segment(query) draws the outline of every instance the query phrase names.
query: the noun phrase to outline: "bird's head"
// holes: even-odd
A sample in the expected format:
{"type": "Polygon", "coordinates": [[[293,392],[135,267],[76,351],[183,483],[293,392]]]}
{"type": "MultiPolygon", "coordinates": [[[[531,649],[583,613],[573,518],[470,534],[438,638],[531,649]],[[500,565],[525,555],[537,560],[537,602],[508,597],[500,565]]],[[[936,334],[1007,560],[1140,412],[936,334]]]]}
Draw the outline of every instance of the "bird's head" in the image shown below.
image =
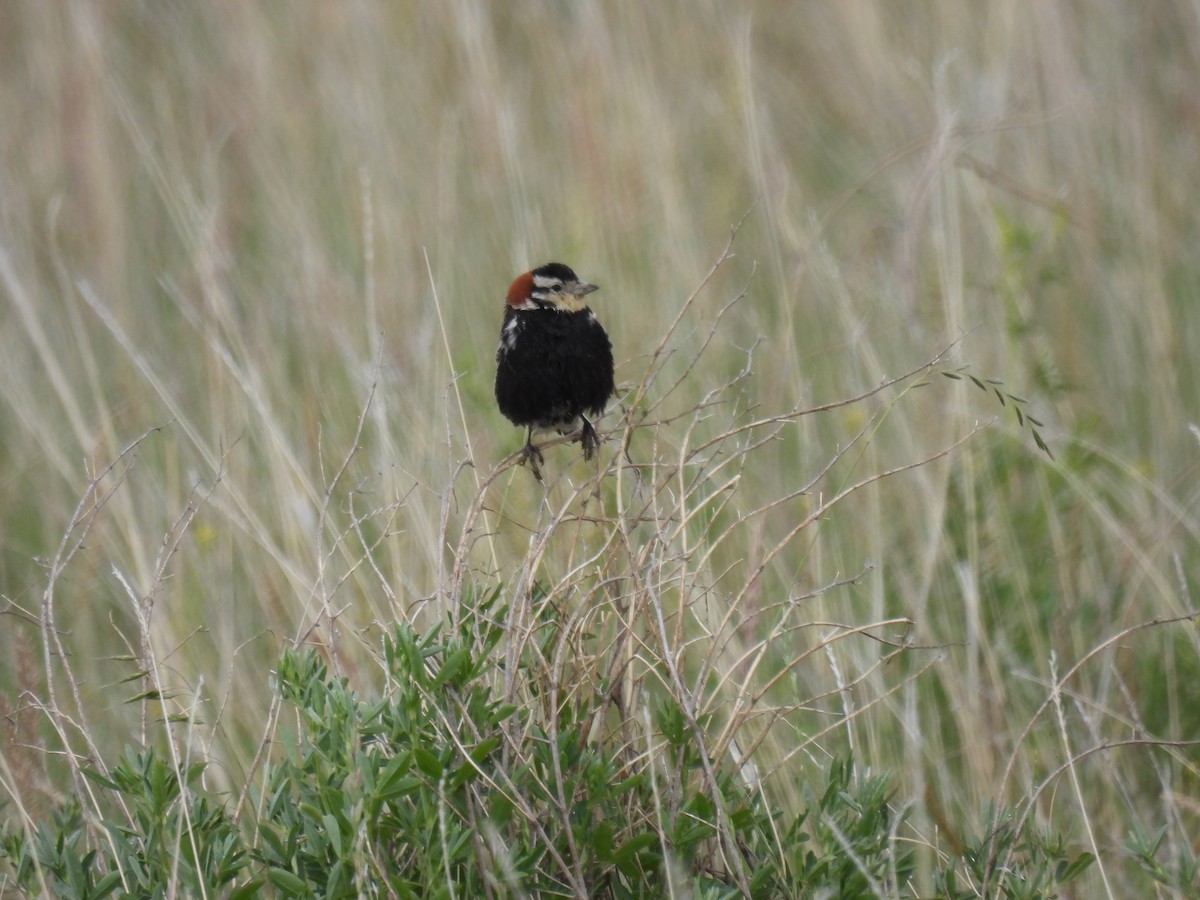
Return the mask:
{"type": "Polygon", "coordinates": [[[546,310],[566,312],[577,312],[585,308],[584,296],[598,289],[596,285],[582,281],[567,265],[551,262],[519,276],[512,282],[507,295],[507,306],[519,310],[546,310]]]}

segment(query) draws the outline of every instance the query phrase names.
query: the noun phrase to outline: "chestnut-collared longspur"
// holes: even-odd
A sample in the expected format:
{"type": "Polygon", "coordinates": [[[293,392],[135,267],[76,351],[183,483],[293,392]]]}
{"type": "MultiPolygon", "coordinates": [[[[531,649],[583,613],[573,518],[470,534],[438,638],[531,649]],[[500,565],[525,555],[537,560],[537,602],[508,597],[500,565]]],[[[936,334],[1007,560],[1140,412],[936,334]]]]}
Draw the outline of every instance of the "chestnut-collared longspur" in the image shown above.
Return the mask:
{"type": "Polygon", "coordinates": [[[598,287],[581,280],[567,265],[551,262],[517,277],[510,285],[496,357],[495,395],[500,411],[514,424],[527,428],[522,462],[528,461],[536,478],[541,481],[539,464],[545,462],[542,453],[533,443],[533,431],[552,430],[565,435],[578,431],[585,459],[591,458],[600,441],[589,418],[601,415],[614,391],[614,363],[610,338],[583,299],[598,287]]]}

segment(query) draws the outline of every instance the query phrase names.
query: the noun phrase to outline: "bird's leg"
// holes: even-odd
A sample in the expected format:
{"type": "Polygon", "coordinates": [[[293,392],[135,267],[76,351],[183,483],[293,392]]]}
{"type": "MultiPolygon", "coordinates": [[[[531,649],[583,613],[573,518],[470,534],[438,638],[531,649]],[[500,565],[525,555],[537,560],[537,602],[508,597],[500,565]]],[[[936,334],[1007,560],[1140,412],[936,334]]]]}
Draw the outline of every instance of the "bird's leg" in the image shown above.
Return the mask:
{"type": "Polygon", "coordinates": [[[539,482],[543,481],[539,466],[540,463],[544,463],[544,457],[540,450],[532,444],[532,425],[527,430],[527,441],[521,452],[520,464],[524,465],[528,461],[531,470],[535,478],[539,482]]]}
{"type": "Polygon", "coordinates": [[[585,460],[590,460],[598,447],[600,442],[599,438],[592,424],[585,417],[581,415],[582,425],[581,435],[580,439],[585,460]]]}

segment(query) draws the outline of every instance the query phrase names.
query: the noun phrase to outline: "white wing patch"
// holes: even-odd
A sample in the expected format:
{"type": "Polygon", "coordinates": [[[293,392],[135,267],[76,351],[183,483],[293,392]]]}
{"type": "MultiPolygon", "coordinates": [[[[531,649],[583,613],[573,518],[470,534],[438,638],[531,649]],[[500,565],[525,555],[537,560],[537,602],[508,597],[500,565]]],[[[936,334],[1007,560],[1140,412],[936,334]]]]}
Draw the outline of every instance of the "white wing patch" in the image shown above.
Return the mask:
{"type": "Polygon", "coordinates": [[[515,345],[521,324],[520,319],[514,317],[503,326],[501,339],[503,345],[507,350],[512,350],[515,345]]]}

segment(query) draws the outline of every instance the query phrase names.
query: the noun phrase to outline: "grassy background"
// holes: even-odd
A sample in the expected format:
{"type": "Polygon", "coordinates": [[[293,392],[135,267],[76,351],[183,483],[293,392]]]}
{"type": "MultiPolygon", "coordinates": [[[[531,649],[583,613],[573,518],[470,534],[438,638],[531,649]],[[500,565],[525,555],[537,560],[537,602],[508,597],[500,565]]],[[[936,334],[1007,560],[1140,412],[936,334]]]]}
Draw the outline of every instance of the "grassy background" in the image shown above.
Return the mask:
{"type": "MultiPolygon", "coordinates": [[[[0,571],[5,785],[29,809],[56,795],[44,752],[63,749],[36,708],[62,673],[37,628],[53,573],[55,618],[81,691],[77,721],[101,748],[118,748],[156,729],[126,679],[153,659],[178,708],[199,716],[187,739],[213,762],[210,779],[233,792],[244,784],[270,702],[266,676],[287,640],[320,636],[352,679],[371,682],[371,635],[398,616],[428,625],[455,565],[481,584],[504,583],[515,597],[534,574],[554,584],[590,551],[587,536],[531,552],[551,513],[589,474],[566,448],[548,452],[550,468],[566,474],[545,503],[524,470],[485,479],[522,438],[493,408],[490,377],[503,293],[515,273],[556,258],[602,286],[594,304],[615,341],[621,383],[635,386],[677,312],[686,310],[663,376],[687,374],[666,406],[682,411],[741,372],[752,344],[754,365],[695,432],[720,435],[751,407],[763,416],[855,395],[928,360],[965,333],[945,367],[1003,380],[1045,424],[1053,462],[995,399],[950,379],[791,422],[742,467],[733,502],[705,507],[683,532],[686,555],[722,534],[703,562],[705,616],[792,601],[799,620],[853,625],[907,617],[914,649],[883,667],[879,643],[838,641],[771,686],[783,706],[837,692],[768,728],[756,760],[778,802],[795,805],[805,764],[849,745],[870,769],[896,772],[916,838],[950,853],[990,798],[1020,806],[1070,756],[1115,740],[1198,738],[1196,637],[1190,624],[1150,628],[1105,644],[1128,627],[1190,612],[1197,560],[1200,303],[1199,23],[1189,4],[917,3],[455,3],[19,3],[0,10],[0,571]],[[946,458],[859,491],[792,541],[787,534],[825,495],[797,498],[756,517],[749,512],[804,484],[868,422],[869,436],[837,460],[822,491],[928,457],[994,417],[998,421],[946,458]],[[91,476],[153,426],[108,504],[59,578],[49,565],[91,476]],[[1035,716],[1058,676],[1097,649],[1063,689],[1061,715],[1035,716]],[[729,261],[685,308],[747,209],[729,261]],[[690,350],[716,327],[702,363],[687,371],[690,350]],[[863,572],[856,586],[798,597],[863,572]],[[840,721],[801,755],[797,743],[840,721]],[[479,490],[488,515],[466,520],[479,490]],[[339,630],[311,630],[332,609],[339,630]]],[[[1163,855],[1188,852],[1197,832],[1194,750],[1141,746],[1095,753],[1037,797],[1032,814],[1087,847],[1089,826],[1114,886],[1145,888],[1122,843],[1130,829],[1169,829],[1163,855]]],[[[763,682],[817,639],[771,627],[763,682]]],[[[683,419],[630,449],[654,460],[689,442],[683,419]]],[[[756,624],[731,630],[753,648],[756,624]]]]}

